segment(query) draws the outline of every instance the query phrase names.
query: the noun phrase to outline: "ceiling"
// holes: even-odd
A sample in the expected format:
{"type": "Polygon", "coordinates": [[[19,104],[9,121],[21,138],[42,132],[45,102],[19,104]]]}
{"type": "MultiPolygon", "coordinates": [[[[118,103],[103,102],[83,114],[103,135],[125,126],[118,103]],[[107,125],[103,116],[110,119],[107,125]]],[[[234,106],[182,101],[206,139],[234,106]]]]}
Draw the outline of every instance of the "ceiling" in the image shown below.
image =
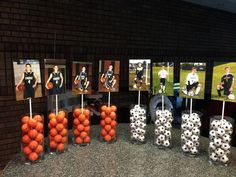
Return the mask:
{"type": "Polygon", "coordinates": [[[205,6],[217,9],[222,10],[233,13],[236,13],[236,0],[182,0],[184,1],[197,4],[204,6],[205,6]]]}

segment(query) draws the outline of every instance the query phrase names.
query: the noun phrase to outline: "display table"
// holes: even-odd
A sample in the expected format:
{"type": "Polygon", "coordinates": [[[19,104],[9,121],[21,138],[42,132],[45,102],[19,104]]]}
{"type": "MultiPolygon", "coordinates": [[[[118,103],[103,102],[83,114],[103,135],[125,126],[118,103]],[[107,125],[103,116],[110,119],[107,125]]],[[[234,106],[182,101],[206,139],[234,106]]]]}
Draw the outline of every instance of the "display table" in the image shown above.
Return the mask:
{"type": "Polygon", "coordinates": [[[52,155],[46,154],[45,159],[41,162],[30,166],[22,163],[18,156],[8,164],[4,170],[4,176],[36,176],[54,177],[57,176],[75,176],[90,177],[97,176],[95,177],[125,176],[144,177],[159,176],[163,177],[178,176],[220,176],[236,176],[236,148],[232,148],[232,161],[229,167],[224,167],[217,165],[210,165],[208,162],[207,148],[208,150],[208,138],[201,137],[201,155],[195,158],[186,156],[182,154],[180,146],[180,129],[173,129],[172,133],[174,146],[171,150],[160,150],[155,146],[153,145],[154,137],[154,125],[149,125],[147,128],[147,143],[142,145],[131,144],[129,138],[130,134],[129,129],[129,124],[118,124],[118,131],[117,142],[111,144],[101,143],[98,139],[100,126],[92,126],[92,140],[90,146],[80,147],[69,145],[68,152],[58,155],[52,155]]]}

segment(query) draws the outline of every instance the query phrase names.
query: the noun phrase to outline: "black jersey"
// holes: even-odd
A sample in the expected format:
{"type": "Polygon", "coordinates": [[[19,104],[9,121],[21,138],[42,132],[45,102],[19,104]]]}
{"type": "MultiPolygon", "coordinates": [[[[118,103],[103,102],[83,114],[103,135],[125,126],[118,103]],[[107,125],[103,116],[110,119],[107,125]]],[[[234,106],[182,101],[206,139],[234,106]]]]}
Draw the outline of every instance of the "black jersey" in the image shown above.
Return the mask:
{"type": "Polygon", "coordinates": [[[234,80],[234,78],[233,74],[229,73],[230,74],[224,74],[221,79],[221,81],[223,84],[225,88],[230,88],[234,80]]]}
{"type": "Polygon", "coordinates": [[[34,73],[32,72],[28,73],[30,72],[25,72],[24,75],[24,83],[26,88],[30,88],[31,87],[32,88],[35,82],[35,80],[34,73]]]}
{"type": "Polygon", "coordinates": [[[87,75],[87,73],[85,72],[81,72],[79,76],[79,80],[84,81],[86,81],[87,75]]]}
{"type": "Polygon", "coordinates": [[[105,75],[108,81],[111,81],[113,79],[114,73],[112,70],[108,70],[105,75]]]}
{"type": "Polygon", "coordinates": [[[59,72],[56,73],[54,72],[51,73],[52,76],[51,81],[53,83],[54,89],[56,87],[60,87],[61,83],[61,73],[59,72]]]}
{"type": "Polygon", "coordinates": [[[138,80],[142,80],[141,79],[143,75],[144,70],[143,67],[139,67],[139,65],[136,69],[136,76],[138,80]]]}

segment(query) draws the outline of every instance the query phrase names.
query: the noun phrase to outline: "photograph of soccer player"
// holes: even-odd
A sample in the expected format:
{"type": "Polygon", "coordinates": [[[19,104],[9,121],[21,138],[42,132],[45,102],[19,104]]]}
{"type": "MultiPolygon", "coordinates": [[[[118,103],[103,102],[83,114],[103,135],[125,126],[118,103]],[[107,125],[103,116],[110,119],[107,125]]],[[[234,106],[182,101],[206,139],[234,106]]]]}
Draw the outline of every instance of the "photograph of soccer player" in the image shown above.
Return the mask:
{"type": "Polygon", "coordinates": [[[92,63],[86,62],[73,62],[72,65],[72,92],[75,94],[91,94],[91,89],[92,89],[91,85],[92,77],[92,63]]]}
{"type": "Polygon", "coordinates": [[[118,61],[105,60],[105,61],[100,60],[99,65],[99,92],[118,92],[119,90],[119,82],[120,62],[118,61]]]}
{"type": "Polygon", "coordinates": [[[44,78],[45,80],[45,95],[54,95],[63,94],[65,93],[66,73],[66,60],[62,59],[46,59],[44,60],[45,66],[44,78]]]}
{"type": "Polygon", "coordinates": [[[181,63],[180,66],[181,70],[180,71],[180,96],[182,97],[198,99],[204,99],[205,83],[206,67],[206,63],[181,63]]]}
{"type": "Polygon", "coordinates": [[[155,95],[159,93],[159,94],[163,94],[169,96],[173,96],[174,94],[173,81],[174,67],[174,63],[172,62],[160,62],[156,63],[152,63],[152,73],[153,85],[152,83],[153,89],[153,94],[155,95]]]}
{"type": "Polygon", "coordinates": [[[150,87],[150,70],[151,60],[149,59],[130,59],[129,62],[129,90],[132,91],[139,91],[137,90],[145,91],[149,91],[150,87]]]}
{"type": "Polygon", "coordinates": [[[50,73],[49,77],[46,82],[45,86],[49,91],[49,95],[61,94],[62,90],[63,82],[64,80],[63,75],[60,71],[59,67],[56,64],[53,68],[53,72],[51,73],[50,73]]]}
{"type": "Polygon", "coordinates": [[[16,100],[24,100],[24,99],[40,97],[42,96],[42,92],[41,79],[39,61],[37,60],[19,60],[18,62],[14,61],[13,62],[14,76],[15,80],[16,100]]]}
{"type": "Polygon", "coordinates": [[[236,92],[236,90],[233,88],[235,87],[234,76],[236,73],[236,62],[214,62],[213,74],[212,87],[212,96],[211,96],[213,100],[221,100],[233,102],[236,102],[235,96],[236,92]]]}

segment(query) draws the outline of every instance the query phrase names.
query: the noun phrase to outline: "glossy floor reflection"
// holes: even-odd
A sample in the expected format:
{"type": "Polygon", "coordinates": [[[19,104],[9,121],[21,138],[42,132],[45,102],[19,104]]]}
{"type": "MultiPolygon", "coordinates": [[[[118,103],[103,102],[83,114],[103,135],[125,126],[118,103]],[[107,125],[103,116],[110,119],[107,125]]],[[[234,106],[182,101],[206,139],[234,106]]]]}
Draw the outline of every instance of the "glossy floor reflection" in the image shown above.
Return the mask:
{"type": "Polygon", "coordinates": [[[154,136],[154,126],[148,126],[148,134],[147,143],[143,145],[136,145],[129,142],[129,124],[120,124],[118,127],[118,134],[117,141],[112,144],[107,144],[98,142],[99,126],[92,126],[92,142],[90,146],[80,147],[69,145],[68,152],[58,155],[45,155],[45,159],[41,162],[30,166],[24,164],[17,158],[10,162],[4,171],[4,176],[14,177],[18,176],[31,177],[58,177],[78,176],[85,177],[109,177],[113,176],[132,177],[162,177],[189,176],[193,177],[208,176],[215,176],[219,177],[228,176],[236,176],[236,148],[232,148],[232,161],[229,167],[224,167],[217,165],[210,165],[208,162],[207,153],[208,139],[201,137],[201,155],[195,158],[184,156],[180,150],[180,130],[174,129],[172,133],[174,146],[171,150],[160,150],[155,146],[153,144],[154,136]]]}

